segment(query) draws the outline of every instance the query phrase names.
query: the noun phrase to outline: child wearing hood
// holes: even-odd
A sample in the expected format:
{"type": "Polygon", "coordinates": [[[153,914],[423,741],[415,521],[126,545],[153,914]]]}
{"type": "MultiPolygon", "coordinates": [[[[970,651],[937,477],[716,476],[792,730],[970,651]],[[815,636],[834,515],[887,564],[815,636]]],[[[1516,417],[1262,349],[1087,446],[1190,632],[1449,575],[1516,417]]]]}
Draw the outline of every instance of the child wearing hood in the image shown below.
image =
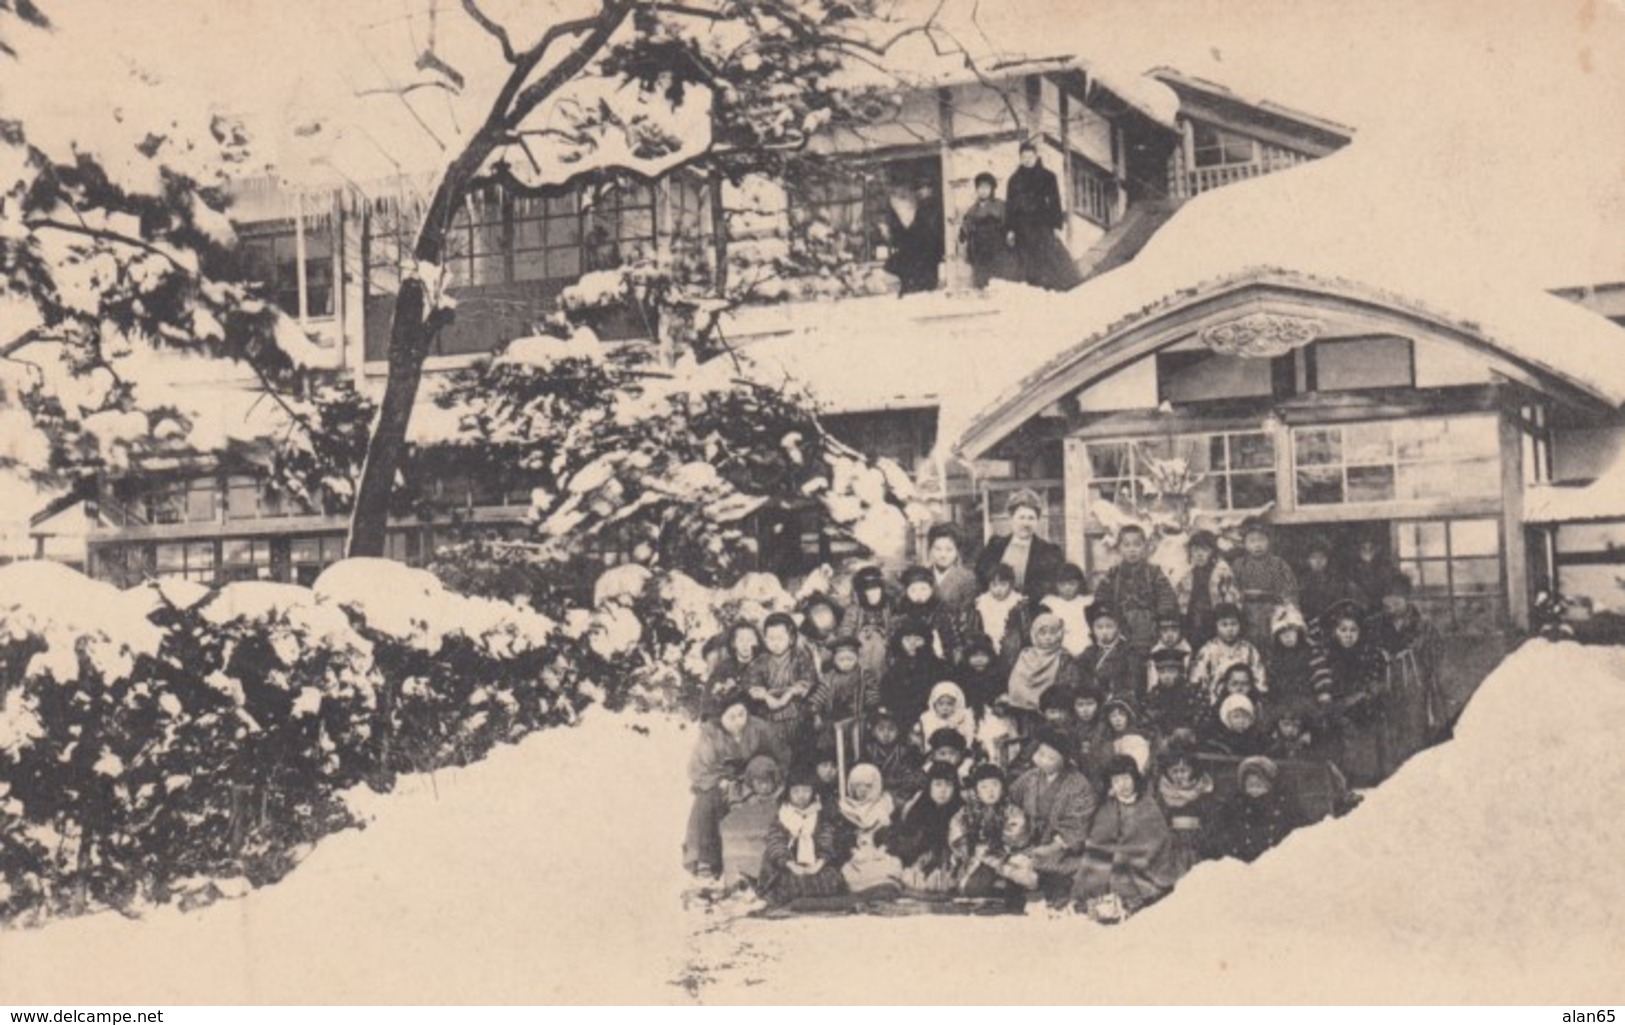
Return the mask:
{"type": "Polygon", "coordinates": [[[906,800],[919,790],[923,780],[918,749],[903,738],[895,715],[887,708],[883,706],[877,708],[869,718],[869,731],[862,750],[863,759],[881,770],[886,789],[901,799],[906,800]]]}
{"type": "Polygon", "coordinates": [[[1172,835],[1173,862],[1178,875],[1182,876],[1204,857],[1214,825],[1217,799],[1214,795],[1214,782],[1195,756],[1195,737],[1181,730],[1179,738],[1171,738],[1156,783],[1156,798],[1168,821],[1172,835]]]}
{"type": "Polygon", "coordinates": [[[810,700],[819,724],[826,725],[847,720],[855,721],[854,735],[861,736],[865,733],[864,720],[879,703],[877,681],[868,677],[860,663],[860,644],[856,638],[845,636],[836,638],[832,644],[829,662],[810,700]]]}
{"type": "Polygon", "coordinates": [[[961,783],[956,769],[941,763],[931,765],[927,770],[925,788],[904,806],[890,846],[902,866],[901,881],[906,890],[929,893],[948,893],[956,888],[950,833],[951,823],[962,807],[961,783]]]}
{"type": "Polygon", "coordinates": [[[1031,842],[1024,813],[1009,797],[1005,773],[995,765],[984,763],[973,770],[968,781],[971,796],[950,822],[949,841],[960,891],[968,897],[1005,896],[1024,904],[1024,892],[1003,876],[1005,867],[1011,857],[1023,851],[1031,842]]]}
{"type": "Polygon", "coordinates": [[[1088,611],[1093,599],[1086,593],[1086,579],[1083,570],[1073,563],[1064,564],[1056,577],[1054,594],[1042,597],[1040,608],[1062,619],[1064,630],[1062,644],[1066,651],[1074,657],[1079,657],[1090,643],[1088,611]]]}
{"type": "Polygon", "coordinates": [[[931,648],[932,627],[922,621],[910,618],[904,620],[896,627],[890,664],[880,683],[880,700],[912,727],[922,713],[926,711],[932,689],[940,681],[952,678],[952,673],[948,665],[939,658],[931,648]]]}
{"type": "Polygon", "coordinates": [[[1245,757],[1237,768],[1238,790],[1224,805],[1217,818],[1219,825],[1214,837],[1215,853],[1221,857],[1232,857],[1250,863],[1283,840],[1296,826],[1295,816],[1279,784],[1279,769],[1275,762],[1264,756],[1245,757]]]}
{"type": "Polygon", "coordinates": [[[887,670],[891,642],[896,618],[887,590],[883,573],[878,567],[867,566],[857,570],[852,579],[853,603],[841,624],[841,632],[859,641],[860,665],[870,679],[878,681],[887,670]]]}
{"type": "Polygon", "coordinates": [[[844,617],[844,610],[831,596],[821,593],[811,594],[801,605],[802,618],[800,630],[804,643],[810,647],[816,656],[818,668],[822,669],[827,666],[834,642],[839,635],[840,625],[844,617]]]}
{"type": "Polygon", "coordinates": [[[974,609],[981,632],[992,640],[996,655],[1008,671],[1030,635],[1031,623],[1025,597],[1015,588],[1016,578],[1013,567],[1000,563],[992,568],[989,576],[988,589],[975,600],[974,609]]]}
{"type": "Polygon", "coordinates": [[[831,896],[844,892],[845,886],[837,861],[837,832],[833,816],[817,798],[816,779],[809,767],[793,772],[780,803],[778,814],[768,828],[762,866],[758,879],[759,892],[768,905],[781,906],[800,898],[831,896]]]}
{"type": "Polygon", "coordinates": [[[1234,694],[1225,698],[1219,705],[1208,732],[1207,747],[1212,753],[1241,758],[1263,755],[1268,747],[1268,737],[1259,725],[1256,707],[1246,695],[1234,694]]]}
{"type": "Polygon", "coordinates": [[[1190,679],[1193,685],[1207,690],[1209,702],[1217,702],[1222,695],[1223,673],[1231,666],[1239,663],[1248,665],[1252,669],[1259,692],[1267,691],[1264,663],[1259,650],[1243,636],[1243,613],[1237,605],[1226,604],[1216,608],[1214,614],[1215,636],[1200,648],[1192,664],[1190,679]]]}
{"type": "Polygon", "coordinates": [[[962,656],[962,663],[958,668],[956,678],[964,694],[968,706],[979,715],[999,696],[1005,692],[1009,674],[1007,668],[1001,672],[993,642],[984,634],[972,634],[965,641],[962,656]]]}
{"type": "Polygon", "coordinates": [[[796,754],[805,750],[811,733],[812,713],[810,698],[820,679],[815,656],[811,648],[800,642],[794,619],[786,613],[775,613],[764,620],[763,635],[765,649],[747,668],[744,683],[746,691],[762,710],[764,717],[777,736],[780,747],[796,754]]]}
{"type": "Polygon", "coordinates": [[[1120,754],[1111,761],[1106,771],[1107,797],[1091,821],[1073,893],[1077,907],[1103,923],[1119,921],[1168,894],[1181,874],[1175,854],[1172,832],[1158,803],[1145,793],[1145,778],[1134,759],[1120,754]]]}
{"type": "Polygon", "coordinates": [[[911,566],[902,573],[903,593],[896,606],[896,613],[901,618],[927,624],[932,631],[929,638],[932,650],[937,657],[950,663],[957,660],[959,651],[959,636],[954,619],[948,607],[936,593],[934,575],[927,567],[911,566]]]}
{"type": "Polygon", "coordinates": [[[1035,724],[1039,716],[1039,700],[1045,691],[1056,686],[1074,688],[1079,681],[1077,663],[1062,647],[1064,625],[1058,617],[1048,613],[1037,616],[1032,627],[1030,645],[1022,650],[1010,675],[1008,690],[1011,706],[1031,724],[1035,724]]]}
{"type": "Polygon", "coordinates": [[[919,719],[920,734],[924,738],[929,738],[938,731],[946,729],[956,732],[964,739],[967,751],[976,741],[976,719],[974,713],[967,707],[963,693],[958,684],[945,680],[937,683],[931,690],[928,706],[919,719]]]}
{"type": "Polygon", "coordinates": [[[1098,604],[1091,609],[1091,624],[1094,640],[1080,658],[1081,676],[1092,683],[1109,698],[1118,698],[1138,702],[1141,695],[1143,669],[1120,630],[1119,614],[1114,608],[1098,604]]]}
{"type": "Polygon", "coordinates": [[[897,809],[894,799],[886,790],[881,770],[871,762],[853,766],[847,781],[846,794],[840,802],[839,811],[849,826],[853,844],[852,851],[840,871],[847,888],[854,893],[864,893],[899,885],[902,864],[886,847],[897,809]]]}
{"type": "Polygon", "coordinates": [[[1301,612],[1293,605],[1282,605],[1276,609],[1271,625],[1271,645],[1266,658],[1266,665],[1271,685],[1271,700],[1294,702],[1313,700],[1315,695],[1326,687],[1331,675],[1324,652],[1314,638],[1301,612]]]}
{"type": "Polygon", "coordinates": [[[1106,728],[1105,737],[1110,743],[1112,757],[1127,755],[1134,760],[1142,776],[1148,776],[1152,773],[1153,754],[1155,743],[1154,735],[1140,726],[1138,712],[1132,703],[1121,699],[1113,699],[1106,704],[1104,714],[1106,728]]]}

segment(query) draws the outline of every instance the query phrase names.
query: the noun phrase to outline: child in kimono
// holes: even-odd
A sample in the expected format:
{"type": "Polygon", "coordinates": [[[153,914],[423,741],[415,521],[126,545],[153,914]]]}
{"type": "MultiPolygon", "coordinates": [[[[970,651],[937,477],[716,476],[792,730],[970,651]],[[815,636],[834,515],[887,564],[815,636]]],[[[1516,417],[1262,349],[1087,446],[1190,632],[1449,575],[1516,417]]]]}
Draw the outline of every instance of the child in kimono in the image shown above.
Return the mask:
{"type": "Polygon", "coordinates": [[[1094,640],[1079,659],[1082,679],[1090,682],[1110,699],[1114,698],[1139,701],[1143,682],[1140,678],[1143,671],[1127,641],[1121,634],[1119,612],[1111,606],[1097,604],[1091,610],[1091,624],[1094,640]]]}
{"type": "Polygon", "coordinates": [[[1269,530],[1264,524],[1255,521],[1247,526],[1244,535],[1244,551],[1233,563],[1231,568],[1241,597],[1240,604],[1244,619],[1244,636],[1257,647],[1262,648],[1269,644],[1271,620],[1275,609],[1282,604],[1296,605],[1300,599],[1296,576],[1286,561],[1270,551],[1271,541],[1269,530]]]}
{"type": "Polygon", "coordinates": [[[1191,746],[1182,744],[1170,746],[1163,756],[1161,771],[1157,774],[1156,797],[1167,818],[1172,835],[1173,860],[1177,873],[1181,876],[1203,858],[1210,844],[1209,837],[1214,828],[1217,803],[1213,778],[1201,766],[1191,746]]]}
{"type": "Polygon", "coordinates": [[[996,655],[1008,670],[1025,644],[1030,631],[1028,608],[1024,597],[1015,588],[1015,573],[1012,567],[999,562],[991,571],[987,590],[975,600],[974,611],[982,633],[992,640],[996,655]]]}
{"type": "Polygon", "coordinates": [[[1264,662],[1258,649],[1243,636],[1243,613],[1236,605],[1222,605],[1215,610],[1215,636],[1199,650],[1192,664],[1190,680],[1193,685],[1206,690],[1210,702],[1216,702],[1221,696],[1223,673],[1235,664],[1246,664],[1252,669],[1259,691],[1266,691],[1264,662]]]}
{"type": "Polygon", "coordinates": [[[846,796],[840,801],[839,812],[850,826],[853,845],[852,851],[840,871],[847,888],[854,893],[867,893],[880,889],[894,889],[900,885],[901,863],[886,847],[897,810],[893,797],[886,792],[881,770],[873,764],[865,763],[854,766],[849,775],[846,796]]]}
{"type": "Polygon", "coordinates": [[[853,604],[842,621],[841,632],[859,641],[860,665],[870,679],[878,681],[886,671],[896,618],[881,569],[873,566],[866,566],[856,572],[852,580],[853,604]]]}
{"type": "Polygon", "coordinates": [[[1086,593],[1085,576],[1082,569],[1075,564],[1067,563],[1061,569],[1055,581],[1055,593],[1041,598],[1040,607],[1061,619],[1064,629],[1062,645],[1074,657],[1080,656],[1090,642],[1088,611],[1093,599],[1086,593]]]}
{"type": "Polygon", "coordinates": [[[745,675],[744,685],[747,693],[757,703],[770,727],[774,730],[779,745],[794,755],[805,752],[809,743],[812,723],[812,707],[809,700],[819,680],[819,673],[813,649],[799,642],[796,624],[788,614],[777,613],[764,620],[763,636],[765,649],[752,663],[745,675]]]}
{"type": "Polygon", "coordinates": [[[927,771],[925,788],[908,801],[901,813],[890,847],[903,867],[900,880],[905,890],[928,893],[949,893],[955,889],[958,881],[954,873],[950,828],[953,820],[963,806],[960,780],[956,769],[944,764],[932,764],[927,771]]]}
{"type": "Polygon", "coordinates": [[[771,905],[785,905],[799,898],[831,896],[843,893],[845,886],[837,861],[837,832],[832,813],[823,806],[816,796],[815,778],[804,768],[793,774],[781,800],[779,812],[769,827],[758,886],[761,897],[771,905]]]}
{"type": "Polygon", "coordinates": [[[967,750],[976,740],[976,721],[974,713],[967,707],[963,693],[958,685],[950,681],[941,681],[932,689],[927,709],[921,716],[919,722],[920,736],[928,738],[938,731],[946,729],[956,732],[964,738],[967,750]]]}

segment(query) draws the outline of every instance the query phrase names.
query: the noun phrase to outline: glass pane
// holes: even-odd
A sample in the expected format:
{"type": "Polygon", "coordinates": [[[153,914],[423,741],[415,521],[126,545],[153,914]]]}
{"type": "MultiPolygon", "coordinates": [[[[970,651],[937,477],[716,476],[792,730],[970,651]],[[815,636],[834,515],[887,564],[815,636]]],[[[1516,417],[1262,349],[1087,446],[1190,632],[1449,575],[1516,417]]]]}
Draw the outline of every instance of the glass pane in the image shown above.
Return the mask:
{"type": "Polygon", "coordinates": [[[340,535],[331,535],[321,538],[322,562],[327,563],[334,562],[344,558],[344,537],[340,535]]]}
{"type": "Polygon", "coordinates": [[[1394,468],[1390,466],[1352,466],[1347,470],[1348,486],[1347,501],[1351,503],[1391,501],[1395,496],[1394,468]]]}
{"type": "Polygon", "coordinates": [[[1448,594],[1449,590],[1448,562],[1442,560],[1437,561],[1401,562],[1400,569],[1411,579],[1416,591],[1448,594]]]}
{"type": "Polygon", "coordinates": [[[1445,525],[1441,522],[1401,522],[1395,526],[1398,537],[1398,551],[1401,558],[1444,558],[1447,554],[1445,525]]]}
{"type": "Polygon", "coordinates": [[[1272,437],[1264,432],[1230,435],[1229,446],[1230,464],[1233,469],[1273,469],[1275,457],[1272,437]]]}
{"type": "Polygon", "coordinates": [[[476,257],[472,262],[472,283],[477,285],[499,283],[505,280],[505,261],[501,255],[476,257]]]}
{"type": "Polygon", "coordinates": [[[630,211],[622,214],[621,219],[619,237],[624,240],[645,240],[653,238],[653,212],[645,211],[630,211]]]}
{"type": "Polygon", "coordinates": [[[1389,423],[1351,424],[1343,429],[1344,460],[1349,464],[1387,464],[1393,461],[1392,427],[1389,423]]]}
{"type": "Polygon", "coordinates": [[[1276,486],[1274,472],[1261,473],[1234,474],[1231,478],[1231,509],[1253,509],[1262,507],[1276,500],[1276,486]]]}
{"type": "Polygon", "coordinates": [[[234,520],[254,519],[259,513],[259,501],[258,488],[256,483],[232,481],[227,498],[227,517],[234,520]]]}
{"type": "Polygon", "coordinates": [[[551,280],[572,279],[581,276],[581,250],[574,248],[548,250],[546,261],[546,279],[551,280]]]}
{"type": "Polygon", "coordinates": [[[212,542],[197,542],[186,544],[186,558],[188,569],[212,569],[214,562],[214,547],[212,542]]]}
{"type": "Polygon", "coordinates": [[[1451,551],[1454,557],[1473,556],[1487,556],[1498,557],[1500,553],[1500,538],[1499,525],[1495,520],[1458,520],[1450,524],[1451,551]]]}
{"type": "Polygon", "coordinates": [[[540,218],[517,220],[514,225],[514,244],[517,249],[537,249],[543,246],[545,239],[544,223],[540,218]]]}
{"type": "Polygon", "coordinates": [[[1342,448],[1338,428],[1329,429],[1307,429],[1294,431],[1295,452],[1297,463],[1301,466],[1320,466],[1337,464],[1341,459],[1342,448]]]}
{"type": "Polygon", "coordinates": [[[296,564],[316,564],[320,559],[320,543],[318,538],[296,538],[290,542],[290,560],[296,564]]]}
{"type": "Polygon", "coordinates": [[[253,542],[246,540],[225,540],[222,545],[223,562],[228,566],[237,565],[247,565],[253,563],[253,542]]]}
{"type": "Polygon", "coordinates": [[[183,546],[176,544],[158,544],[156,548],[156,566],[160,571],[169,570],[177,570],[183,568],[185,556],[183,546]]]}
{"type": "Polygon", "coordinates": [[[1500,593],[1502,589],[1499,559],[1491,558],[1456,559],[1453,564],[1454,587],[1455,593],[1500,593]]]}
{"type": "Polygon", "coordinates": [[[1129,445],[1121,443],[1087,444],[1086,449],[1093,477],[1097,479],[1118,479],[1128,475],[1130,462],[1129,445]]]}
{"type": "Polygon", "coordinates": [[[186,518],[190,522],[212,522],[215,518],[215,491],[212,481],[204,484],[195,484],[189,487],[186,500],[187,504],[186,518]]]}
{"type": "Polygon", "coordinates": [[[1193,509],[1215,510],[1229,508],[1227,490],[1225,486],[1225,477],[1220,474],[1208,474],[1188,493],[1193,509]]]}
{"type": "Polygon", "coordinates": [[[550,216],[573,215],[577,212],[577,196],[573,193],[565,193],[560,195],[548,197],[545,201],[547,211],[550,216]]]}
{"type": "Polygon", "coordinates": [[[1337,504],[1342,502],[1344,498],[1342,475],[1339,467],[1302,469],[1297,472],[1297,500],[1300,505],[1312,505],[1337,504]]]}
{"type": "Polygon", "coordinates": [[[546,254],[542,251],[517,252],[514,255],[514,281],[531,281],[544,279],[546,275],[546,254]]]}
{"type": "Polygon", "coordinates": [[[546,243],[550,246],[568,245],[573,246],[579,244],[581,236],[580,218],[572,213],[566,216],[550,217],[545,226],[546,243]]]}

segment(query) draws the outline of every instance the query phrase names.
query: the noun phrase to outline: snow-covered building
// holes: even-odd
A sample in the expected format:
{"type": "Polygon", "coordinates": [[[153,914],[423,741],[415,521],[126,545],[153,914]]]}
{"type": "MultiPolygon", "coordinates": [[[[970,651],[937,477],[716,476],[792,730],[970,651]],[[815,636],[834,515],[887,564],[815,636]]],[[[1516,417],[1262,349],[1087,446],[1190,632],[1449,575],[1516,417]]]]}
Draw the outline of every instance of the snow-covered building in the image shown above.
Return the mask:
{"type": "MultiPolygon", "coordinates": [[[[472,198],[455,223],[448,271],[458,303],[455,323],[438,337],[429,372],[465,367],[509,340],[532,333],[567,285],[651,251],[703,273],[769,246],[794,246],[811,225],[835,240],[850,267],[839,299],[830,300],[827,281],[782,281],[764,317],[804,323],[851,304],[896,304],[894,280],[882,273],[873,229],[894,186],[928,181],[945,200],[943,289],[927,299],[995,311],[1001,302],[974,293],[958,236],[960,218],[974,200],[973,178],[985,170],[1003,181],[1017,165],[1019,143],[1031,138],[1060,180],[1065,243],[1086,278],[1127,263],[1187,197],[1323,156],[1350,141],[1352,130],[1278,107],[1243,103],[1216,86],[1162,70],[1146,76],[1108,75],[1077,58],[1010,60],[972,71],[959,60],[906,71],[907,88],[869,92],[858,123],[829,128],[812,147],[829,158],[823,177],[796,185],[753,179],[738,187],[679,171],[654,183],[626,180],[522,193],[493,184],[472,198]]],[[[309,579],[341,553],[345,520],[268,496],[258,483],[256,438],[266,436],[272,404],[256,398],[249,378],[235,396],[212,376],[201,391],[211,425],[204,458],[143,465],[137,473],[102,481],[87,512],[90,571],[123,580],[153,574],[203,580],[248,578],[309,579]]],[[[407,180],[328,192],[290,191],[267,179],[239,185],[233,213],[245,256],[312,340],[305,362],[376,388],[381,386],[392,305],[410,229],[421,212],[424,183],[407,180]]],[[[528,493],[503,482],[448,478],[437,482],[419,515],[398,519],[389,537],[391,555],[418,562],[441,537],[475,526],[505,532],[523,531],[528,493]]],[[[936,432],[911,406],[877,423],[856,409],[838,425],[878,450],[902,447],[914,461],[936,432]]],[[[605,340],[649,338],[656,328],[641,310],[605,313],[594,326],[605,340]]],[[[412,429],[415,441],[432,442],[438,411],[425,404],[412,429]]]]}

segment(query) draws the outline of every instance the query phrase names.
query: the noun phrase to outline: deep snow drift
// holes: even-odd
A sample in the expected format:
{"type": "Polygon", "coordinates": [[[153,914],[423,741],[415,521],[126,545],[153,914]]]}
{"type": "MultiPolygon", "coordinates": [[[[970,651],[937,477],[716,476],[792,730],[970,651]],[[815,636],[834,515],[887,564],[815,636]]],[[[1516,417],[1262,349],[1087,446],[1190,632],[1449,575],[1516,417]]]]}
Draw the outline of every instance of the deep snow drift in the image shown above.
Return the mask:
{"type": "Polygon", "coordinates": [[[1487,681],[1462,718],[1456,741],[1416,757],[1350,816],[1302,831],[1252,867],[1229,863],[1200,865],[1168,900],[1115,929],[1077,918],[862,918],[734,921],[678,909],[678,848],[686,807],[681,767],[693,734],[670,722],[592,713],[579,729],[545,731],[468,769],[410,781],[399,794],[367,798],[372,828],[330,839],[282,885],[189,916],[166,910],[141,923],[106,915],[0,937],[0,1003],[683,1001],[689,998],[750,1001],[1407,1002],[1583,1003],[1614,999],[1625,981],[1625,822],[1613,809],[1625,786],[1625,651],[1532,642],[1487,681]]]}

